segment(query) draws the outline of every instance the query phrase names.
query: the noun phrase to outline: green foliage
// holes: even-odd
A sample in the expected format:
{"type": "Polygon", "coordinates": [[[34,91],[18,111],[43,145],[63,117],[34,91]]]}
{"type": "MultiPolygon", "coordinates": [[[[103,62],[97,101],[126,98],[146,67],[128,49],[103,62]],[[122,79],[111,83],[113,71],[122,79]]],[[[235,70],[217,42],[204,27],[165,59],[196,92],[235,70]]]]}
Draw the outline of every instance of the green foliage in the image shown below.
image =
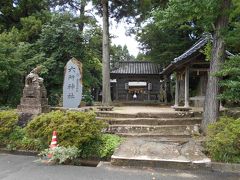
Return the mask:
{"type": "Polygon", "coordinates": [[[211,60],[212,48],[212,42],[208,42],[207,45],[206,44],[202,52],[206,57],[205,59],[206,61],[210,61],[211,60]]]}
{"type": "Polygon", "coordinates": [[[169,0],[167,5],[166,8],[162,9],[158,9],[153,13],[155,18],[158,20],[157,25],[160,27],[173,27],[177,25],[181,28],[182,27],[184,27],[189,26],[187,27],[191,29],[194,27],[195,30],[199,30],[199,27],[203,32],[203,30],[207,31],[212,30],[212,26],[217,16],[221,11],[219,11],[220,0],[204,0],[200,1],[190,0],[169,0]]]}
{"type": "Polygon", "coordinates": [[[8,106],[0,106],[0,111],[9,110],[10,110],[12,109],[8,106]]]}
{"type": "Polygon", "coordinates": [[[86,89],[98,88],[101,84],[101,80],[100,76],[102,67],[101,64],[101,28],[89,21],[88,28],[82,33],[78,28],[79,19],[69,13],[54,14],[50,12],[42,11],[41,12],[19,19],[18,26],[0,34],[0,105],[9,105],[16,106],[19,102],[22,92],[25,76],[35,67],[40,64],[44,66],[41,76],[44,78],[44,83],[47,89],[49,98],[49,103],[52,105],[57,105],[60,101],[62,93],[62,87],[64,72],[64,67],[67,61],[73,56],[80,60],[83,64],[83,84],[86,89]]]}
{"type": "Polygon", "coordinates": [[[0,139],[5,138],[9,136],[12,131],[13,133],[14,128],[15,128],[18,121],[18,114],[14,111],[0,111],[0,139]]]}
{"type": "Polygon", "coordinates": [[[48,91],[48,93],[50,104],[54,105],[59,104],[59,99],[56,98],[61,97],[62,91],[62,86],[64,74],[64,67],[69,59],[73,57],[77,58],[83,65],[83,84],[86,89],[97,87],[101,84],[101,78],[99,78],[101,71],[101,64],[100,60],[101,48],[98,52],[99,46],[95,45],[102,41],[101,40],[98,26],[93,28],[83,33],[79,31],[76,25],[78,19],[70,14],[66,13],[62,14],[53,14],[50,21],[43,25],[41,31],[40,37],[31,49],[39,51],[31,58],[30,63],[34,59],[39,60],[38,62],[45,66],[45,70],[43,71],[42,75],[45,80],[45,84],[48,91]],[[95,48],[94,50],[91,48],[95,48]]]}
{"type": "Polygon", "coordinates": [[[92,97],[91,92],[87,91],[84,91],[83,95],[82,98],[83,96],[82,101],[86,103],[87,106],[92,106],[93,104],[93,95],[92,97]]]}
{"type": "Polygon", "coordinates": [[[113,153],[115,149],[119,146],[122,140],[119,136],[115,135],[107,134],[103,134],[103,135],[88,142],[84,143],[81,147],[81,157],[84,158],[95,158],[99,159],[100,158],[109,159],[113,153]]]}
{"type": "Polygon", "coordinates": [[[221,71],[217,72],[216,75],[223,78],[220,82],[220,86],[221,86],[223,90],[219,97],[223,100],[224,100],[230,103],[240,103],[240,56],[233,56],[226,60],[226,61],[222,66],[222,67],[221,71]]]}
{"type": "Polygon", "coordinates": [[[54,111],[49,113],[41,115],[35,118],[27,125],[26,130],[28,137],[40,139],[42,143],[46,146],[51,142],[51,139],[53,130],[56,130],[58,134],[58,143],[62,146],[73,146],[80,147],[83,143],[88,141],[100,135],[102,130],[106,125],[103,121],[96,120],[94,112],[68,112],[54,111]]]}
{"type": "Polygon", "coordinates": [[[5,144],[7,149],[12,150],[32,150],[37,151],[41,150],[45,148],[44,146],[39,139],[33,139],[26,136],[26,134],[25,129],[18,126],[17,126],[12,132],[6,139],[5,144]]]}
{"type": "Polygon", "coordinates": [[[14,142],[18,141],[23,139],[25,135],[25,133],[24,129],[18,126],[16,126],[12,131],[8,138],[9,138],[10,143],[11,141],[14,142]]]}
{"type": "Polygon", "coordinates": [[[135,57],[130,55],[126,45],[122,47],[121,45],[113,45],[110,49],[110,62],[111,68],[115,68],[116,67],[118,62],[125,61],[134,61],[135,59],[135,57]]]}
{"type": "Polygon", "coordinates": [[[14,1],[10,0],[5,0],[0,2],[0,32],[4,30],[6,30],[10,29],[14,26],[19,27],[20,25],[20,19],[24,17],[30,16],[39,12],[45,9],[48,9],[48,4],[46,0],[18,0],[14,1]],[[1,27],[2,25],[2,29],[1,27]]]}
{"type": "Polygon", "coordinates": [[[18,149],[29,150],[38,151],[43,149],[46,148],[45,144],[42,143],[40,139],[36,139],[30,138],[26,136],[18,143],[20,144],[17,144],[16,148],[18,149]]]}
{"type": "MultiPolygon", "coordinates": [[[[229,27],[228,31],[225,36],[226,46],[227,44],[227,49],[233,53],[239,53],[240,51],[240,23],[239,21],[235,21],[231,23],[229,27]]],[[[239,12],[240,14],[240,11],[239,12]]]]}
{"type": "Polygon", "coordinates": [[[20,63],[19,59],[15,59],[14,54],[16,50],[17,46],[17,42],[16,44],[18,32],[15,28],[12,31],[8,33],[4,33],[0,34],[0,95],[1,93],[0,100],[0,104],[4,105],[12,103],[13,105],[16,100],[17,94],[15,97],[7,95],[13,93],[14,90],[15,92],[16,93],[20,93],[19,89],[21,82],[21,77],[22,71],[21,73],[21,68],[18,67],[20,63]]]}
{"type": "Polygon", "coordinates": [[[62,147],[60,146],[53,149],[46,149],[38,154],[43,157],[48,157],[50,153],[52,155],[48,161],[51,162],[59,164],[62,164],[69,160],[72,160],[78,157],[80,152],[81,151],[77,148],[73,146],[74,147],[62,147]]]}
{"type": "Polygon", "coordinates": [[[174,58],[178,56],[182,53],[194,43],[194,41],[189,38],[189,35],[190,31],[188,30],[183,29],[179,30],[176,28],[159,28],[156,24],[157,22],[155,18],[154,20],[150,21],[147,25],[140,30],[137,35],[139,41],[141,45],[141,49],[144,53],[145,51],[146,56],[145,58],[155,62],[159,63],[164,66],[167,66],[174,58]]]}
{"type": "Polygon", "coordinates": [[[140,25],[142,21],[143,20],[149,17],[149,15],[152,9],[153,9],[160,6],[164,6],[167,1],[165,0],[143,0],[139,1],[133,0],[120,0],[122,1],[116,0],[112,0],[114,1],[111,1],[109,10],[112,17],[113,17],[118,21],[125,19],[128,23],[131,22],[135,22],[136,25],[140,25]]]}
{"type": "Polygon", "coordinates": [[[22,27],[20,31],[21,35],[20,39],[21,41],[34,42],[38,38],[41,31],[42,25],[42,21],[38,18],[34,16],[27,16],[29,17],[21,18],[20,22],[21,22],[22,27]]]}
{"type": "Polygon", "coordinates": [[[236,119],[235,119],[228,117],[222,117],[219,121],[213,124],[209,125],[207,133],[207,139],[206,144],[207,150],[212,158],[217,161],[229,162],[236,163],[240,163],[240,118],[236,119]]]}

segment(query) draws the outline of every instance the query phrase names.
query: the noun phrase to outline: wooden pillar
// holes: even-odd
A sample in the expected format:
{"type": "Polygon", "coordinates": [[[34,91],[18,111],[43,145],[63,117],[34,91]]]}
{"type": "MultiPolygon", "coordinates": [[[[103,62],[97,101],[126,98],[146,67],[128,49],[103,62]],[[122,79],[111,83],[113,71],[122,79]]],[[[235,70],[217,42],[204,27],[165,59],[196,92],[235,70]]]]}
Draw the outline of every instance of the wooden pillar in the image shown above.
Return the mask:
{"type": "Polygon", "coordinates": [[[96,88],[96,95],[95,93],[96,99],[94,100],[99,101],[99,88],[96,88]]]}
{"type": "Polygon", "coordinates": [[[150,101],[150,90],[148,90],[148,101],[150,101]]]}
{"type": "Polygon", "coordinates": [[[167,88],[168,90],[167,83],[167,76],[164,76],[164,103],[167,103],[167,88]]]}
{"type": "Polygon", "coordinates": [[[148,97],[148,101],[150,101],[150,90],[151,92],[150,83],[152,82],[147,82],[147,87],[148,97]]]}
{"type": "Polygon", "coordinates": [[[178,103],[179,99],[179,85],[178,74],[176,73],[175,89],[175,102],[174,107],[178,107],[179,105],[179,101],[178,103]]]}
{"type": "Polygon", "coordinates": [[[186,67],[185,72],[185,100],[184,107],[189,107],[189,67],[186,67]]]}
{"type": "Polygon", "coordinates": [[[116,79],[116,100],[118,100],[118,83],[119,83],[118,79],[116,79]]]}

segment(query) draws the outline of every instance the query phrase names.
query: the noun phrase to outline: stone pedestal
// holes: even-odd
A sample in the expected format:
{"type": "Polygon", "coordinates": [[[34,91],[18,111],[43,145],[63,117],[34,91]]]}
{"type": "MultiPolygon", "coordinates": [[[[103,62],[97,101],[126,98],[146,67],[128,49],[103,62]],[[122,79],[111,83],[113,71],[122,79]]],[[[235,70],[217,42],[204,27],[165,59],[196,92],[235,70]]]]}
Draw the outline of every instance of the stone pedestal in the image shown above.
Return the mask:
{"type": "Polygon", "coordinates": [[[21,99],[20,105],[18,105],[17,110],[22,113],[34,114],[35,115],[48,112],[50,111],[50,107],[48,104],[48,100],[47,96],[46,89],[43,84],[43,79],[38,76],[38,74],[31,72],[26,78],[25,86],[23,90],[23,96],[21,99]]]}

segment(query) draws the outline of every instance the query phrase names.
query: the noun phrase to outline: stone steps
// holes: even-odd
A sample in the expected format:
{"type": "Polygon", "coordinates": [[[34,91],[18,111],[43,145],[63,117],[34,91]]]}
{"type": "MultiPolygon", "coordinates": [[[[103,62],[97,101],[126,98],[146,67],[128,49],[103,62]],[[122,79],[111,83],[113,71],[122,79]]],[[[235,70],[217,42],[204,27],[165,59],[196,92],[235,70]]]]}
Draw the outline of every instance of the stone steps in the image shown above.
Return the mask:
{"type": "MultiPolygon", "coordinates": [[[[157,142],[164,142],[168,143],[169,142],[182,144],[187,142],[192,138],[180,136],[179,138],[179,136],[173,137],[174,136],[158,137],[151,136],[147,137],[145,136],[141,138],[146,139],[150,140],[148,141],[157,142]]],[[[129,139],[138,138],[139,138],[139,136],[136,136],[132,137],[128,137],[129,139]]],[[[199,139],[198,141],[200,142],[199,139]]]]}
{"type": "Polygon", "coordinates": [[[191,112],[172,112],[150,113],[124,114],[113,112],[98,112],[97,119],[102,120],[108,122],[109,126],[106,130],[107,133],[117,134],[121,136],[130,137],[185,137],[189,137],[193,134],[199,134],[199,127],[202,118],[200,117],[201,113],[191,112]]]}
{"type": "Polygon", "coordinates": [[[130,137],[135,137],[144,138],[148,137],[153,138],[169,138],[166,141],[174,142],[175,140],[173,139],[178,138],[179,138],[179,141],[186,141],[184,140],[190,138],[191,135],[190,134],[178,133],[169,134],[159,133],[115,133],[115,134],[120,136],[123,137],[129,138],[130,137]]]}
{"type": "Polygon", "coordinates": [[[155,133],[165,135],[176,135],[180,134],[189,135],[189,136],[194,133],[194,125],[138,125],[128,124],[124,124],[122,125],[109,125],[108,129],[107,127],[107,132],[114,133],[137,133],[135,134],[142,133],[155,133]]]}
{"type": "Polygon", "coordinates": [[[209,168],[211,164],[211,160],[206,158],[203,158],[203,160],[198,162],[199,161],[182,160],[178,160],[174,159],[170,160],[162,159],[158,159],[150,158],[146,157],[146,159],[139,157],[141,158],[132,158],[126,157],[112,156],[111,159],[111,165],[116,166],[122,166],[142,168],[142,167],[161,168],[167,169],[182,170],[200,170],[198,169],[205,170],[209,170],[209,168]]]}
{"type": "Polygon", "coordinates": [[[118,149],[116,150],[111,158],[111,164],[121,166],[155,167],[181,169],[189,169],[202,167],[206,167],[210,161],[201,151],[201,142],[194,139],[192,139],[192,135],[199,134],[199,128],[202,118],[201,112],[172,112],[150,113],[145,113],[125,114],[114,112],[99,112],[97,115],[97,119],[108,122],[109,126],[106,131],[115,134],[126,137],[118,149]]]}
{"type": "Polygon", "coordinates": [[[211,160],[204,155],[201,151],[201,147],[197,141],[186,138],[184,140],[180,138],[165,138],[167,139],[161,138],[143,138],[136,137],[132,138],[127,138],[114,153],[111,158],[111,165],[124,166],[147,167],[164,168],[183,169],[187,170],[192,169],[200,169],[198,168],[204,169],[208,167],[211,160]]]}
{"type": "Polygon", "coordinates": [[[194,117],[190,118],[189,117],[183,118],[100,118],[102,117],[96,119],[106,120],[110,125],[122,125],[126,124],[131,125],[168,125],[191,125],[200,124],[202,119],[203,118],[198,117],[194,117]]]}
{"type": "Polygon", "coordinates": [[[202,114],[199,112],[172,112],[150,113],[145,113],[125,114],[114,112],[99,112],[97,115],[97,119],[108,122],[109,126],[106,131],[115,134],[126,137],[118,149],[116,150],[111,158],[111,164],[120,166],[157,167],[163,168],[186,169],[196,168],[208,166],[209,160],[205,155],[201,153],[200,141],[198,142],[192,139],[192,135],[199,134],[199,128],[202,118],[202,114]]]}
{"type": "Polygon", "coordinates": [[[202,116],[201,112],[180,112],[156,113],[145,113],[127,114],[111,112],[96,112],[97,116],[97,117],[114,118],[187,118],[198,117],[202,117],[202,116]]]}

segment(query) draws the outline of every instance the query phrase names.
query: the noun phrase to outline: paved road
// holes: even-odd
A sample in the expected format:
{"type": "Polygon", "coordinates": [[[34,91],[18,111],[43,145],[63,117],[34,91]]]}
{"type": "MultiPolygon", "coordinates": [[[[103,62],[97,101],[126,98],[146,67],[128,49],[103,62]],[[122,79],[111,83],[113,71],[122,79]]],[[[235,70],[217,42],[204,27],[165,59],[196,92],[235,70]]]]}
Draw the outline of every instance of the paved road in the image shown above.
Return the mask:
{"type": "Polygon", "coordinates": [[[113,167],[108,165],[104,165],[100,167],[96,168],[92,167],[74,166],[48,165],[42,164],[38,162],[34,162],[37,158],[35,157],[5,154],[0,154],[0,179],[3,180],[77,180],[75,179],[84,180],[177,180],[188,180],[195,179],[204,180],[208,179],[213,180],[239,180],[240,177],[235,174],[229,174],[213,172],[192,172],[171,170],[155,169],[145,168],[147,169],[132,169],[121,167],[113,167]]]}

